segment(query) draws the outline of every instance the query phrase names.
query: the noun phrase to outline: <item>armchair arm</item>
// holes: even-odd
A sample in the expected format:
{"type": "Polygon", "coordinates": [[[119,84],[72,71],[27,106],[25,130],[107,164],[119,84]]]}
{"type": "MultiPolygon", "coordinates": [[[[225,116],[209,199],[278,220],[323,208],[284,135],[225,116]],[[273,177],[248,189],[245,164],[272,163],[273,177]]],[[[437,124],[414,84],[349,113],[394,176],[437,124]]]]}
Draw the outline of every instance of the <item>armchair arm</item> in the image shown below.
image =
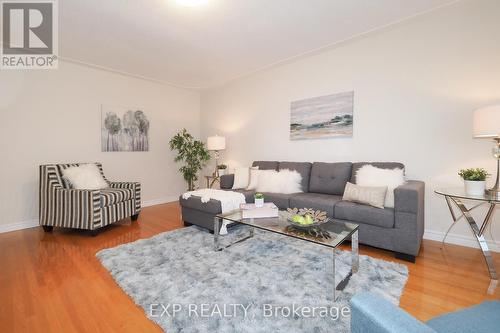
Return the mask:
{"type": "Polygon", "coordinates": [[[409,333],[436,333],[433,329],[413,317],[403,310],[389,302],[371,293],[363,293],[357,295],[351,299],[351,333],[363,333],[367,332],[374,333],[398,333],[402,332],[409,333]]]}
{"type": "Polygon", "coordinates": [[[220,178],[220,188],[223,189],[231,189],[234,183],[234,174],[229,174],[225,175],[222,175],[220,178]]]}
{"type": "Polygon", "coordinates": [[[138,182],[109,182],[109,186],[112,188],[127,189],[131,189],[134,194],[135,204],[135,212],[133,212],[134,215],[140,212],[141,208],[141,184],[138,182]]]}
{"type": "Polygon", "coordinates": [[[91,230],[101,225],[100,196],[100,191],[96,190],[86,190],[66,189],[57,187],[53,187],[52,189],[41,194],[40,217],[40,224],[43,225],[87,229],[91,230]]]}

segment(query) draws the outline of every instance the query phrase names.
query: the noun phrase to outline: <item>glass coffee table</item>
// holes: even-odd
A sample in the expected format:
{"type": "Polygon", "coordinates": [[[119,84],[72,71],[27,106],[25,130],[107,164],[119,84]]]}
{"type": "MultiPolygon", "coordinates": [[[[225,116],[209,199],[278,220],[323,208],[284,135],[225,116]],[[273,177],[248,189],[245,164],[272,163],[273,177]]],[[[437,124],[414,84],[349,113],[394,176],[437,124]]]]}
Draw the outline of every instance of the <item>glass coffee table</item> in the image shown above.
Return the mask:
{"type": "Polygon", "coordinates": [[[343,290],[349,281],[353,273],[357,272],[359,268],[358,239],[358,225],[336,220],[331,220],[318,227],[315,231],[310,233],[306,231],[292,227],[287,220],[287,214],[284,210],[279,212],[279,217],[269,218],[243,218],[240,209],[229,213],[216,215],[214,219],[214,251],[221,251],[229,247],[253,237],[255,228],[268,232],[272,232],[286,237],[290,237],[322,246],[332,249],[333,261],[333,282],[334,280],[333,297],[335,301],[337,299],[336,290],[343,290]],[[343,279],[337,283],[335,277],[336,268],[335,263],[335,251],[345,240],[351,240],[351,269],[348,275],[343,279]],[[221,225],[224,220],[231,224],[234,223],[250,226],[248,235],[223,246],[220,246],[220,237],[219,233],[221,225]],[[316,236],[317,233],[322,236],[316,236]]]}

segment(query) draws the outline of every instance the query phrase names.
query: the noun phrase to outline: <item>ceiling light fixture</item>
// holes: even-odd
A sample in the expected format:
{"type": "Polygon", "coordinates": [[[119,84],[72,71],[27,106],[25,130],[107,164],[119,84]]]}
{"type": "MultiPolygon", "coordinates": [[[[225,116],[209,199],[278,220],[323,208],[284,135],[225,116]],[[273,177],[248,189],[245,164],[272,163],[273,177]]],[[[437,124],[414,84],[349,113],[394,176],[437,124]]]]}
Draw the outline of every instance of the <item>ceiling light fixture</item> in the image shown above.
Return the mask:
{"type": "Polygon", "coordinates": [[[207,0],[175,0],[177,4],[178,4],[182,6],[191,7],[200,6],[205,4],[209,1],[207,0]]]}

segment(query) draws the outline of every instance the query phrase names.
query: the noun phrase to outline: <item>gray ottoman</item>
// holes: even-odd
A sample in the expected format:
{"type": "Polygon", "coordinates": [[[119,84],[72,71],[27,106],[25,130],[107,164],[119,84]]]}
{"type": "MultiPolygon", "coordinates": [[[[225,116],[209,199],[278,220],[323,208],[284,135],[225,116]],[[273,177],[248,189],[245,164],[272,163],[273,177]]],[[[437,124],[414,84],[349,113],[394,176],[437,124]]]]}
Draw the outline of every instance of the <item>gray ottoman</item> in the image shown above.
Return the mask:
{"type": "Polygon", "coordinates": [[[186,226],[195,225],[205,228],[212,232],[214,228],[214,217],[222,212],[221,207],[220,201],[211,199],[208,203],[201,203],[201,197],[196,196],[192,196],[187,199],[183,199],[181,195],[179,199],[181,207],[182,220],[186,226]]]}

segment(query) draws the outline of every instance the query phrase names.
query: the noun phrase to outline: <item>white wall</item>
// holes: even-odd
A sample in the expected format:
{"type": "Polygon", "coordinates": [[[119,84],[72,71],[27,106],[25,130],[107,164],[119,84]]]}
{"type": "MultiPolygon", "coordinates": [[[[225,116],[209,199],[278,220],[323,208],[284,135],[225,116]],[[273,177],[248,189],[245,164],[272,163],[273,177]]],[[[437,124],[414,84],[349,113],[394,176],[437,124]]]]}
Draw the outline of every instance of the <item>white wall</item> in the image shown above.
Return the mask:
{"type": "MultiPolygon", "coordinates": [[[[370,35],[346,43],[328,51],[254,74],[202,94],[202,135],[207,136],[216,133],[227,136],[228,147],[222,159],[233,167],[237,164],[249,164],[253,160],[332,161],[401,161],[406,165],[408,178],[424,180],[427,184],[426,207],[426,238],[440,237],[451,221],[443,198],[432,193],[435,188],[461,184],[456,172],[462,167],[486,167],[492,174],[495,170],[495,162],[491,156],[492,143],[472,139],[472,111],[478,107],[500,101],[500,0],[475,0],[461,2],[370,35]],[[289,141],[290,101],[350,90],[355,90],[354,133],[353,138],[343,138],[297,141],[289,141]]],[[[470,245],[475,244],[466,225],[462,222],[454,231],[452,241],[470,245]]],[[[496,213],[493,229],[496,239],[500,241],[500,214],[496,213]]]]}
{"type": "Polygon", "coordinates": [[[38,214],[38,165],[48,163],[86,161],[102,161],[107,179],[121,181],[140,181],[142,185],[142,197],[146,204],[176,200],[177,196],[186,188],[177,166],[173,161],[174,155],[169,149],[168,140],[180,129],[185,127],[195,135],[199,134],[200,107],[199,93],[65,62],[60,62],[59,70],[0,71],[0,146],[1,150],[0,177],[0,229],[4,231],[35,224],[38,214]],[[145,111],[150,121],[150,152],[101,152],[100,132],[101,104],[138,107],[145,111]]]}

